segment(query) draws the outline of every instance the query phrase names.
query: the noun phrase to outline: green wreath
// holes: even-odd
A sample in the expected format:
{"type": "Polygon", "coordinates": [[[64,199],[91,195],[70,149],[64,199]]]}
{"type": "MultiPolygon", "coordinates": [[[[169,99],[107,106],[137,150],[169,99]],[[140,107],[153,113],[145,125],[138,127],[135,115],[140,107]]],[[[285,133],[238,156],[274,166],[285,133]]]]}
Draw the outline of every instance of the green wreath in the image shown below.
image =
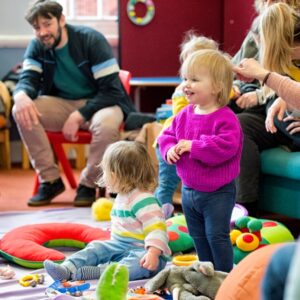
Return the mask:
{"type": "Polygon", "coordinates": [[[127,14],[129,18],[134,24],[139,25],[147,25],[153,18],[155,13],[155,9],[154,4],[152,0],[129,0],[127,4],[127,14]],[[143,17],[139,17],[136,15],[135,8],[136,4],[139,3],[139,2],[145,5],[146,5],[147,10],[145,16],[143,17]]]}

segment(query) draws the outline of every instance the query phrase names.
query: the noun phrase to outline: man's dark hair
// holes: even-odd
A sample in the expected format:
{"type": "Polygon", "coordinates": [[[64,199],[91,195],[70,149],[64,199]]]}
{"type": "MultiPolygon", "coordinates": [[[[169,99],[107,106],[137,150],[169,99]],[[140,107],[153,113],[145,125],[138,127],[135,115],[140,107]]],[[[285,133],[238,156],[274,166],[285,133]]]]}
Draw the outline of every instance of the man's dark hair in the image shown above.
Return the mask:
{"type": "Polygon", "coordinates": [[[54,17],[58,19],[56,20],[60,20],[62,13],[63,8],[58,2],[50,0],[39,0],[34,2],[32,6],[30,7],[25,16],[25,18],[31,25],[36,21],[38,17],[42,17],[44,18],[51,19],[54,17]]]}

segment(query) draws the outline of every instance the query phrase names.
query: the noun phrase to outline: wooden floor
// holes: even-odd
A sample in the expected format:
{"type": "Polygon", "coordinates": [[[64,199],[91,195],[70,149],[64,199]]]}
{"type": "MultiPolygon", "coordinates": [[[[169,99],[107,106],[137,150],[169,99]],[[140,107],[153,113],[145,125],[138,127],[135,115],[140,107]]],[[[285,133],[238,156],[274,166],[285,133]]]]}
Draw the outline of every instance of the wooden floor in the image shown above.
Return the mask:
{"type": "MultiPolygon", "coordinates": [[[[50,205],[35,208],[27,206],[27,201],[32,195],[34,183],[35,172],[32,170],[23,170],[17,167],[14,167],[10,170],[6,170],[0,169],[0,211],[33,210],[52,208],[71,207],[75,196],[75,190],[71,189],[66,179],[62,177],[66,187],[66,191],[61,194],[54,199],[50,205]]],[[[74,170],[77,180],[79,176],[79,171],[74,170]]]]}

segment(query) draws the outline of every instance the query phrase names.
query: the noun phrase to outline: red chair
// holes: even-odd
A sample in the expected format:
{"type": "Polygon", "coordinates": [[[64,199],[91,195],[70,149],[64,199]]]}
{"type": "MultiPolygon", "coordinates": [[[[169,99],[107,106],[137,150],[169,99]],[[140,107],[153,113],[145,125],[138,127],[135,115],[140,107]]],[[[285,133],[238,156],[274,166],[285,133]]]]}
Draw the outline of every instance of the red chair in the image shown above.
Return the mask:
{"type": "MultiPolygon", "coordinates": [[[[76,189],[77,187],[77,182],[74,176],[73,171],[62,144],[90,144],[92,136],[90,132],[81,130],[77,132],[78,140],[74,142],[68,140],[63,136],[62,132],[54,132],[46,131],[47,136],[52,146],[53,150],[58,162],[60,163],[71,188],[76,189]]],[[[129,94],[130,92],[130,86],[131,72],[124,70],[120,70],[119,75],[120,78],[125,90],[129,94]]],[[[36,174],[33,195],[36,195],[39,185],[38,176],[36,174]]],[[[120,130],[124,130],[123,129],[124,124],[121,124],[120,130]]]]}

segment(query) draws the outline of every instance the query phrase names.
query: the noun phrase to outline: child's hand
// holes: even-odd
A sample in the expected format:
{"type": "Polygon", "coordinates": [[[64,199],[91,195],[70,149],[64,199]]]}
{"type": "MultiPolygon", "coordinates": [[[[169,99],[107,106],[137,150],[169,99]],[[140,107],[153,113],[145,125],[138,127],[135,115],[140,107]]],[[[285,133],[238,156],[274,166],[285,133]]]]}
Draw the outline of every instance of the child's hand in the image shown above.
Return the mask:
{"type": "Polygon", "coordinates": [[[175,145],[175,150],[178,155],[180,155],[186,152],[190,152],[191,150],[192,145],[192,141],[188,140],[180,140],[176,146],[175,145]]]}
{"type": "Polygon", "coordinates": [[[159,262],[159,257],[161,254],[161,250],[158,249],[153,247],[149,247],[148,251],[140,261],[140,265],[144,268],[149,269],[147,270],[153,271],[157,269],[159,262]]]}
{"type": "Polygon", "coordinates": [[[233,85],[232,90],[233,90],[233,94],[232,99],[236,99],[240,97],[241,95],[241,93],[239,87],[233,85]]]}
{"type": "Polygon", "coordinates": [[[290,121],[291,122],[286,128],[287,131],[292,135],[300,132],[300,121],[299,117],[293,116],[294,115],[289,115],[282,120],[286,122],[290,121]]]}
{"type": "Polygon", "coordinates": [[[180,157],[176,151],[176,146],[174,146],[170,148],[167,153],[167,161],[169,164],[173,164],[177,162],[180,158],[180,157]]]}
{"type": "Polygon", "coordinates": [[[237,106],[243,109],[245,109],[253,107],[257,105],[258,103],[258,99],[257,94],[254,90],[254,92],[248,92],[240,96],[236,101],[237,106]]]}

